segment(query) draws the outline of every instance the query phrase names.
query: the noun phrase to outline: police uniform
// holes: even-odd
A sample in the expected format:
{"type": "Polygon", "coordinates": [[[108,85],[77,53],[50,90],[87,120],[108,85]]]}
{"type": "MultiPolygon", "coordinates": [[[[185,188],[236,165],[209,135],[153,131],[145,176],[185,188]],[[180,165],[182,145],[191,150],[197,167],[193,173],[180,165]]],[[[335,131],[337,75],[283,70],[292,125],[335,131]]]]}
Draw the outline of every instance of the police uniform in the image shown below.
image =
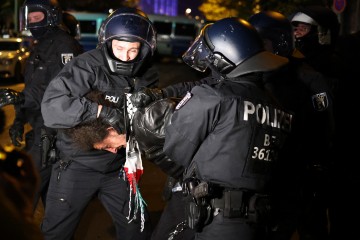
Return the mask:
{"type": "MultiPolygon", "coordinates": [[[[25,86],[23,92],[25,100],[23,104],[15,106],[16,112],[16,117],[14,123],[17,122],[24,124],[28,122],[33,130],[26,134],[26,149],[34,161],[36,168],[40,171],[41,177],[41,183],[40,192],[42,196],[43,203],[45,206],[45,195],[49,179],[50,172],[50,168],[43,168],[43,164],[41,158],[40,144],[41,134],[41,129],[44,125],[41,113],[41,103],[44,92],[49,83],[65,65],[68,62],[75,56],[79,54],[81,50],[77,41],[65,32],[57,28],[52,28],[39,39],[35,41],[34,46],[26,63],[24,76],[25,86]]],[[[36,199],[35,206],[36,206],[39,195],[36,199]]]]}
{"type": "Polygon", "coordinates": [[[195,86],[177,105],[169,125],[165,129],[165,143],[163,149],[165,154],[176,163],[185,168],[182,187],[187,201],[185,209],[187,225],[196,231],[195,239],[264,239],[266,235],[270,202],[269,195],[269,187],[272,169],[292,124],[292,114],[278,107],[274,100],[264,90],[262,76],[263,72],[275,70],[287,64],[288,60],[265,51],[262,39],[254,27],[244,20],[237,18],[224,18],[214,23],[204,26],[199,35],[183,56],[184,62],[196,70],[204,72],[209,68],[213,77],[219,80],[215,84],[195,86]]]}
{"type": "MultiPolygon", "coordinates": [[[[307,159],[310,160],[304,176],[304,181],[303,194],[304,198],[302,202],[303,206],[301,218],[299,222],[298,232],[300,237],[329,238],[328,220],[329,216],[328,212],[330,196],[330,170],[333,164],[335,153],[334,142],[335,138],[333,130],[326,132],[324,126],[331,124],[335,120],[332,118],[320,118],[316,115],[315,122],[311,126],[318,126],[318,129],[314,128],[314,132],[309,139],[308,149],[311,154],[307,159]]],[[[339,98],[336,97],[336,92],[343,75],[341,69],[343,68],[343,64],[334,51],[339,34],[340,25],[337,16],[332,10],[322,6],[310,6],[299,9],[290,20],[295,27],[300,23],[310,24],[310,31],[304,36],[295,39],[295,45],[305,56],[305,61],[317,71],[321,72],[325,77],[333,93],[335,93],[335,105],[339,98]]],[[[318,114],[323,116],[328,110],[318,114]]],[[[338,123],[336,127],[340,126],[338,123]]]]}
{"type": "Polygon", "coordinates": [[[185,204],[183,197],[181,182],[182,182],[182,174],[184,169],[175,164],[166,156],[164,156],[162,149],[164,138],[164,130],[165,126],[164,122],[172,115],[173,111],[165,111],[163,102],[170,102],[169,97],[173,100],[178,101],[189,91],[195,86],[203,84],[215,84],[219,79],[210,75],[197,81],[187,82],[182,82],[165,87],[161,89],[144,89],[131,95],[131,101],[140,108],[146,106],[144,110],[140,110],[135,113],[133,121],[133,129],[135,137],[139,143],[140,149],[146,153],[147,150],[151,151],[151,154],[144,154],[145,158],[159,167],[168,176],[163,191],[162,197],[166,201],[166,205],[154,230],[151,237],[152,240],[163,240],[167,239],[171,236],[175,239],[194,239],[195,231],[186,225],[185,204]],[[163,100],[157,100],[163,97],[168,99],[163,100]],[[158,149],[156,154],[152,149],[158,149]],[[156,156],[154,159],[148,155],[156,156]],[[149,101],[155,101],[148,105],[149,101]]]}
{"type": "MultiPolygon", "coordinates": [[[[276,153],[283,143],[287,134],[291,129],[292,115],[276,107],[254,79],[248,79],[244,78],[236,78],[211,86],[204,85],[194,88],[179,104],[171,120],[171,124],[166,129],[164,151],[172,160],[186,168],[184,180],[194,177],[202,181],[215,185],[219,192],[214,193],[220,197],[212,197],[213,203],[211,203],[213,218],[209,225],[204,226],[201,232],[197,233],[196,239],[237,239],[241,237],[246,238],[253,230],[243,212],[234,218],[229,217],[225,211],[225,205],[221,206],[221,202],[227,192],[234,196],[243,194],[251,197],[259,194],[266,195],[271,169],[276,159],[276,153]],[[214,209],[218,209],[216,214],[214,209]]],[[[248,201],[240,197],[234,201],[248,201]]],[[[265,233],[258,231],[259,236],[265,233]]]]}
{"type": "MultiPolygon", "coordinates": [[[[121,168],[125,161],[125,149],[120,149],[117,154],[101,150],[81,151],[75,143],[60,129],[73,127],[82,122],[95,118],[98,110],[98,104],[85,99],[84,95],[93,90],[98,90],[104,94],[106,100],[121,107],[124,102],[124,94],[136,91],[142,87],[156,87],[158,80],[158,75],[151,67],[143,74],[139,73],[137,77],[129,77],[112,73],[109,69],[103,51],[99,49],[94,49],[79,56],[70,62],[50,84],[43,99],[43,113],[46,126],[58,128],[57,147],[60,152],[60,160],[53,166],[51,179],[48,194],[48,203],[42,225],[42,230],[46,239],[70,239],[73,235],[82,213],[92,198],[97,195],[111,216],[116,228],[117,239],[144,239],[149,230],[149,226],[145,225],[144,231],[140,232],[140,217],[128,224],[128,205],[129,197],[128,184],[121,175],[121,168]],[[60,107],[64,111],[57,111],[60,107]]],[[[148,223],[147,217],[144,223],[148,223]]]]}
{"type": "MultiPolygon", "coordinates": [[[[273,181],[273,204],[273,221],[276,226],[274,229],[272,239],[289,239],[296,230],[299,217],[302,217],[305,210],[304,205],[310,199],[304,198],[304,185],[314,180],[311,176],[309,169],[314,169],[314,166],[325,163],[321,159],[331,159],[325,155],[330,154],[329,147],[332,140],[332,135],[334,127],[332,95],[329,86],[321,73],[315,71],[301,59],[289,56],[290,63],[280,71],[265,77],[265,85],[278,100],[285,109],[289,109],[294,115],[294,120],[292,126],[292,131],[288,138],[279,158],[273,181]]],[[[314,218],[314,214],[313,219],[309,219],[305,222],[315,221],[318,222],[327,220],[322,218],[314,218]]]]}

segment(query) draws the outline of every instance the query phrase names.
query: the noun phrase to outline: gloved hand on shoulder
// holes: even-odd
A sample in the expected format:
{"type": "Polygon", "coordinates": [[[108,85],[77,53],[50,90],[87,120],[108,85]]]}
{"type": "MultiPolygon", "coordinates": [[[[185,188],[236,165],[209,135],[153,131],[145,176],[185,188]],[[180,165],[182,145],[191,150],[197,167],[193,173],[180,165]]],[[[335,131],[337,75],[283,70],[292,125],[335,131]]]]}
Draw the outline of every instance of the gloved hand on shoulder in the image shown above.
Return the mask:
{"type": "Polygon", "coordinates": [[[23,121],[20,120],[15,118],[13,125],[10,127],[9,131],[9,135],[13,145],[19,147],[21,146],[21,141],[23,141],[24,128],[24,124],[23,121]]]}
{"type": "Polygon", "coordinates": [[[181,179],[182,176],[184,171],[184,167],[180,165],[179,165],[169,158],[163,151],[163,146],[153,146],[143,151],[144,158],[148,160],[156,165],[166,174],[171,177],[175,179],[181,179]]]}
{"type": "Polygon", "coordinates": [[[145,107],[150,104],[150,103],[164,98],[164,95],[162,90],[158,88],[144,88],[139,91],[131,95],[130,99],[133,105],[138,108],[141,108],[145,107]]]}
{"type": "Polygon", "coordinates": [[[134,115],[132,124],[134,136],[138,142],[141,151],[145,159],[146,159],[157,165],[163,172],[172,177],[177,179],[181,178],[184,168],[169,158],[163,151],[163,146],[165,139],[165,129],[170,121],[177,102],[171,99],[165,99],[155,101],[144,108],[137,111],[134,115]]]}
{"type": "Polygon", "coordinates": [[[119,134],[125,134],[127,131],[127,125],[128,127],[126,112],[123,108],[113,108],[105,106],[102,106],[102,108],[100,112],[99,117],[104,123],[109,125],[115,129],[119,134]]]}
{"type": "Polygon", "coordinates": [[[24,102],[24,96],[22,92],[18,92],[14,90],[9,88],[4,88],[6,89],[0,89],[0,107],[2,107],[11,104],[20,104],[24,102]]]}

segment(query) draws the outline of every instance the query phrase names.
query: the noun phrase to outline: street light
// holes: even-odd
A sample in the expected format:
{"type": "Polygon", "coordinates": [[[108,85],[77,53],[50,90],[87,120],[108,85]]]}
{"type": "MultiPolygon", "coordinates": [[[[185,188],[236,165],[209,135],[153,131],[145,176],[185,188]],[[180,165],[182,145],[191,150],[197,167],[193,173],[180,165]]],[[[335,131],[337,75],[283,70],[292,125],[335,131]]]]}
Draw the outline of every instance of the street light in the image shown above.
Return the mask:
{"type": "Polygon", "coordinates": [[[185,11],[185,15],[190,18],[191,17],[190,14],[192,10],[190,9],[192,8],[187,8],[185,11]]]}

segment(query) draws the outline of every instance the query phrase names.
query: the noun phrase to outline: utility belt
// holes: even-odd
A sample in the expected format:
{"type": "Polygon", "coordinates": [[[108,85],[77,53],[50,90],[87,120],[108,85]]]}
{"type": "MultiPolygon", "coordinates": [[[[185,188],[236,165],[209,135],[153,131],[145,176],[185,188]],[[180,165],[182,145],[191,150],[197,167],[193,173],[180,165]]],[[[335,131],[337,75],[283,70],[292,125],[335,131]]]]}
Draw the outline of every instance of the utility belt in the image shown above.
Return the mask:
{"type": "Polygon", "coordinates": [[[187,197],[188,201],[186,209],[187,222],[189,227],[198,231],[211,222],[213,217],[219,214],[223,214],[223,217],[228,218],[243,218],[248,223],[258,223],[268,219],[270,211],[270,199],[268,195],[264,195],[243,189],[228,189],[212,183],[206,182],[201,182],[196,179],[191,179],[184,182],[183,187],[183,194],[187,197]]]}
{"type": "Polygon", "coordinates": [[[216,213],[223,212],[223,216],[229,218],[244,218],[248,216],[248,201],[244,201],[245,197],[245,192],[241,190],[224,190],[221,198],[213,198],[210,203],[213,209],[215,209],[216,213]]]}
{"type": "Polygon", "coordinates": [[[223,212],[223,216],[229,218],[244,218],[249,223],[259,223],[268,220],[270,214],[271,206],[270,197],[267,195],[260,194],[252,192],[240,190],[224,190],[222,199],[216,198],[211,200],[211,206],[215,209],[215,213],[223,212]]]}

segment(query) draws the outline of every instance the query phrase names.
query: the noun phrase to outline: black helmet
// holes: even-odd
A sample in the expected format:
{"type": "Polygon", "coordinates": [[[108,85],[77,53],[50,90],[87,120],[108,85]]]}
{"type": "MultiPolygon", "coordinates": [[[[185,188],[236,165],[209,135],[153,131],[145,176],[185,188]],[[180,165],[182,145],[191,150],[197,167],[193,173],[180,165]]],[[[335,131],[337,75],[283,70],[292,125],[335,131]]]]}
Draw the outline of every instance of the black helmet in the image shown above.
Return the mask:
{"type": "MultiPolygon", "coordinates": [[[[292,27],[290,21],[282,14],[278,12],[272,11],[263,11],[258,13],[251,16],[248,21],[258,32],[264,40],[264,41],[268,40],[271,42],[272,52],[277,55],[288,57],[292,54],[294,49],[293,44],[293,40],[292,27]]],[[[265,45],[266,48],[266,42],[265,45]]]]}
{"type": "Polygon", "coordinates": [[[102,24],[99,30],[99,38],[98,36],[99,47],[103,49],[109,66],[112,72],[120,73],[120,74],[133,76],[139,70],[142,64],[148,57],[153,55],[156,47],[156,32],[151,21],[150,21],[145,13],[138,9],[123,7],[125,8],[120,8],[110,14],[102,24]],[[140,52],[135,60],[128,62],[122,61],[113,56],[112,52],[111,43],[113,39],[130,42],[141,42],[141,47],[140,52]]]}
{"type": "Polygon", "coordinates": [[[25,0],[25,1],[20,9],[19,17],[20,27],[20,31],[39,28],[44,27],[53,27],[58,25],[61,23],[61,19],[62,13],[56,0],[25,0]],[[28,14],[32,12],[44,12],[45,17],[42,21],[34,23],[29,23],[28,14]]]}
{"type": "Polygon", "coordinates": [[[296,39],[297,42],[304,42],[300,44],[332,45],[333,46],[338,38],[340,26],[336,15],[333,11],[325,7],[321,6],[307,6],[309,7],[299,9],[294,15],[291,20],[292,25],[296,27],[299,23],[303,23],[311,25],[311,29],[309,33],[303,37],[296,39]]]}
{"type": "Polygon", "coordinates": [[[188,50],[183,54],[183,61],[196,70],[204,72],[210,64],[219,72],[229,78],[231,78],[253,72],[263,72],[273,70],[287,63],[288,59],[272,54],[271,52],[265,51],[262,39],[253,26],[245,20],[238,18],[225,18],[214,23],[205,25],[198,36],[188,50]]]}
{"type": "Polygon", "coordinates": [[[81,32],[80,28],[80,24],[78,20],[76,19],[74,15],[73,15],[68,12],[63,12],[62,15],[62,20],[66,31],[72,36],[76,39],[80,39],[81,32]]]}

